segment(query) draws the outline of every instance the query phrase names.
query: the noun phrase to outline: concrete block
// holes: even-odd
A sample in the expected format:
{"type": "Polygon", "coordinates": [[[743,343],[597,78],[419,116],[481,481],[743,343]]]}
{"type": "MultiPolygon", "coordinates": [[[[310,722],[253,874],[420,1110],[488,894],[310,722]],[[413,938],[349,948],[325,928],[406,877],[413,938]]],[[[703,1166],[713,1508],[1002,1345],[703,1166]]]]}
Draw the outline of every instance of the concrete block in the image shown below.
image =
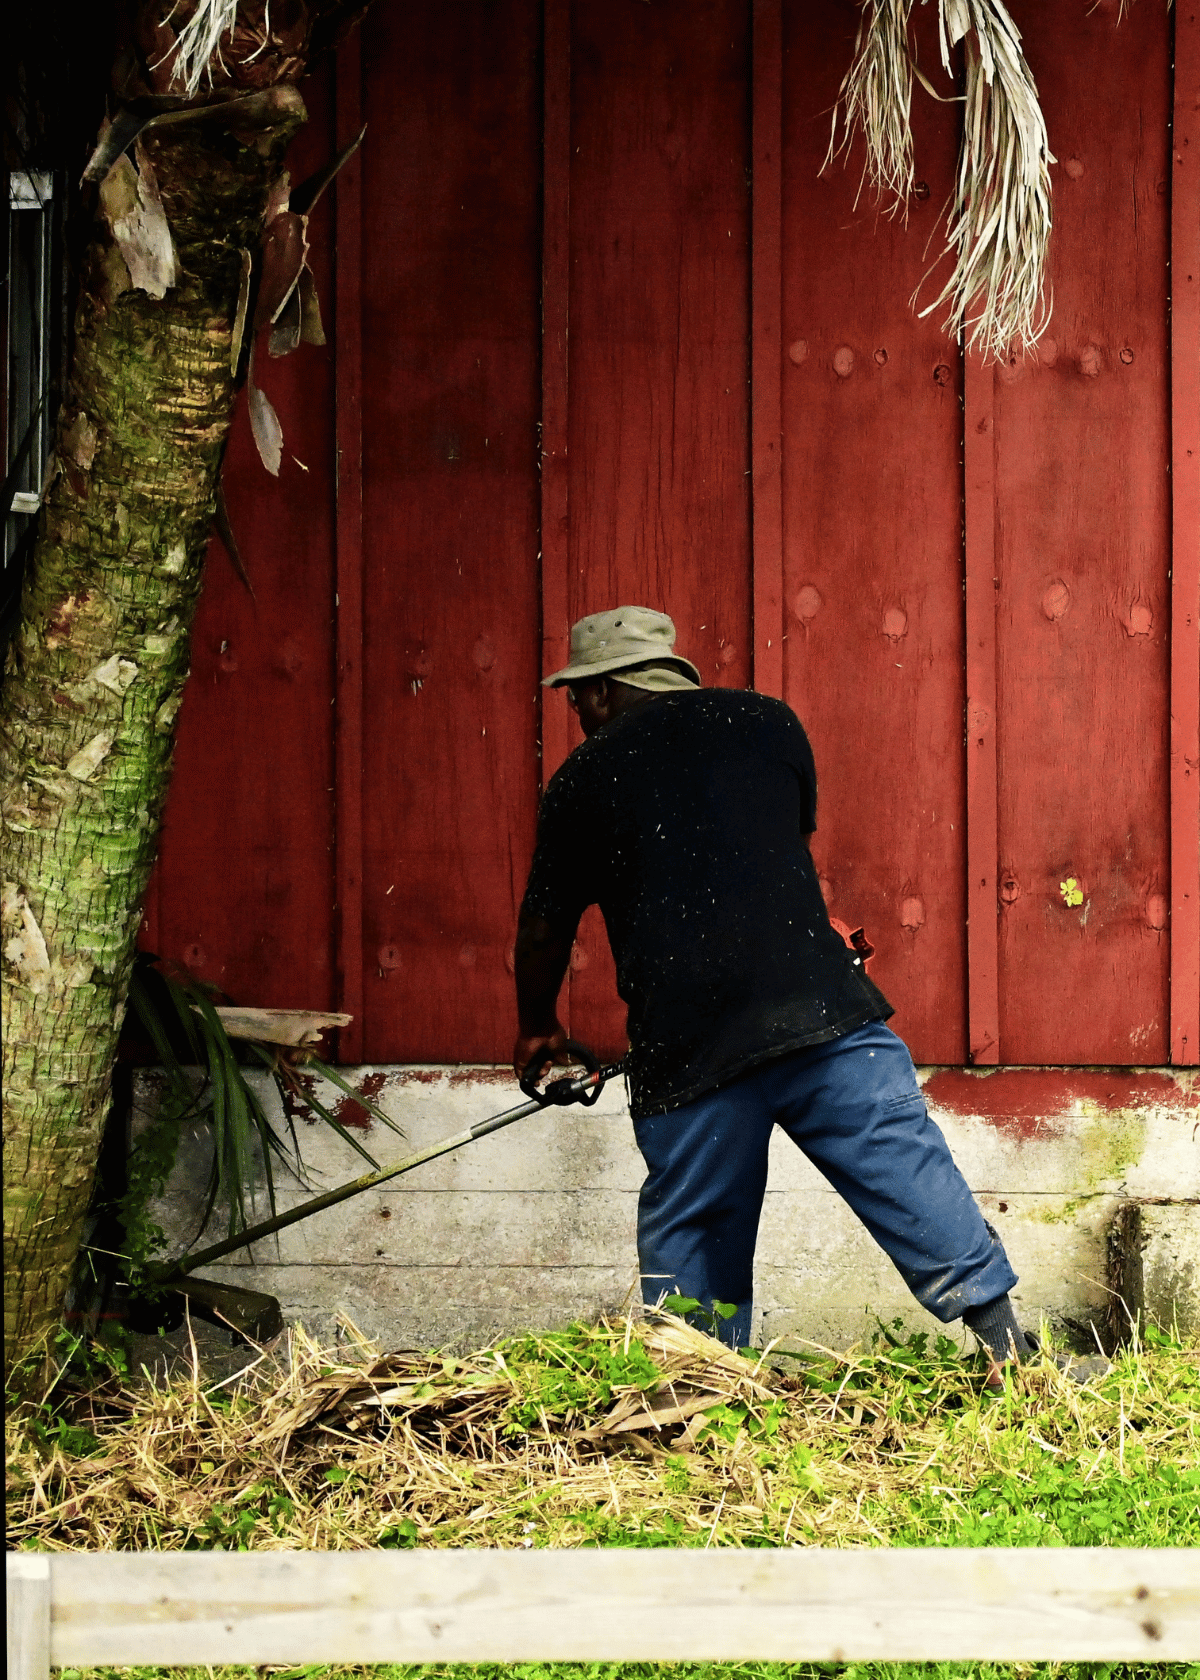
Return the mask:
{"type": "Polygon", "coordinates": [[[593,1264],[597,1255],[623,1251],[633,1254],[637,1197],[624,1191],[428,1192],[383,1186],[291,1227],[259,1244],[259,1258],[278,1264],[357,1266],[377,1264],[407,1266],[419,1264],[482,1269],[505,1266],[557,1268],[593,1264]]]}
{"type": "Polygon", "coordinates": [[[1187,1344],[1195,1345],[1200,1339],[1200,1201],[1194,1200],[1163,1205],[1144,1205],[1142,1212],[1145,1245],[1142,1256],[1146,1311],[1150,1319],[1168,1331],[1173,1331],[1187,1344]]]}
{"type": "MultiPolygon", "coordinates": [[[[617,1309],[636,1278],[636,1195],[644,1173],[619,1082],[613,1083],[593,1110],[567,1109],[532,1116],[258,1245],[250,1285],[277,1294],[287,1313],[326,1330],[344,1313],[387,1343],[461,1343],[496,1331],[550,1327],[572,1316],[617,1309]]],[[[1104,1300],[1105,1230],[1121,1197],[1156,1198],[1171,1206],[1147,1206],[1146,1303],[1160,1322],[1196,1326],[1199,1267],[1196,1206],[1184,1207],[1200,1180],[1193,1088],[1186,1073],[1086,1070],[1077,1096],[1066,1073],[1044,1115],[1026,1105],[1010,1119],[994,1110],[1003,1085],[956,1070],[919,1070],[929,1087],[931,1109],[986,1216],[999,1230],[1021,1280],[1015,1294],[1022,1319],[1033,1328],[1042,1316],[1083,1343],[1104,1300]],[[1133,1102],[1143,1086],[1154,1100],[1133,1102]]],[[[775,1134],[755,1272],[759,1335],[800,1334],[836,1347],[869,1340],[878,1318],[936,1331],[937,1325],[912,1302],[890,1263],[818,1172],[782,1133],[775,1134]]],[[[345,1070],[406,1132],[403,1140],[374,1121],[354,1133],[386,1165],[519,1101],[510,1073],[498,1069],[365,1068],[345,1070]]],[[[367,1164],[322,1122],[297,1123],[305,1183],[276,1169],[277,1200],[282,1209],[359,1175],[367,1164]]],[[[154,1212],[179,1248],[195,1239],[212,1154],[204,1122],[186,1129],[175,1172],[154,1212]]],[[[135,1132],[155,1103],[155,1077],[139,1078],[135,1132]]],[[[258,1085],[283,1137],[287,1135],[273,1087],[263,1076],[258,1085]]],[[[326,1086],[321,1098],[337,1108],[342,1094],[326,1086]]],[[[219,1215],[204,1240],[225,1234],[219,1215]]],[[[260,1184],[257,1216],[268,1211],[260,1184]]]]}
{"type": "MultiPolygon", "coordinates": [[[[756,1300],[764,1336],[799,1335],[823,1341],[845,1337],[869,1343],[880,1319],[889,1324],[898,1317],[906,1328],[959,1335],[961,1326],[944,1327],[914,1302],[889,1259],[836,1194],[827,1189],[815,1192],[769,1191],[765,1198],[756,1269],[756,1300]]],[[[979,1197],[985,1216],[997,1227],[1020,1281],[1012,1293],[1020,1318],[1033,1331],[1044,1317],[1054,1334],[1066,1329],[1084,1332],[1091,1316],[1099,1322],[1106,1299],[1104,1287],[1105,1235],[1116,1199],[1100,1196],[1076,1207],[1067,1200],[1015,1191],[1006,1198],[979,1197]]]]}
{"type": "Polygon", "coordinates": [[[345,1340],[347,1323],[391,1350],[445,1348],[459,1352],[475,1350],[501,1335],[555,1330],[578,1318],[593,1322],[603,1314],[618,1314],[636,1295],[636,1265],[597,1265],[554,1268],[500,1265],[482,1268],[429,1265],[215,1265],[204,1270],[204,1277],[246,1285],[278,1296],[287,1321],[302,1323],[318,1340],[345,1340]]]}

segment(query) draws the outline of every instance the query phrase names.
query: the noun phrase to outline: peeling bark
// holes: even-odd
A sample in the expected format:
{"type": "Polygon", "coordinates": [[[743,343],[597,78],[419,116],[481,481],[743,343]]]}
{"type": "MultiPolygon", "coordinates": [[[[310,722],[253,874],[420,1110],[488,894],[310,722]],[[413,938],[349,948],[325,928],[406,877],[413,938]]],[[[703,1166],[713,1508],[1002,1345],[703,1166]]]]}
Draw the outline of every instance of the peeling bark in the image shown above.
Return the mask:
{"type": "Polygon", "coordinates": [[[233,134],[218,121],[164,123],[142,129],[134,162],[119,156],[100,190],[100,206],[83,262],[70,389],[56,432],[59,475],[46,500],[0,702],[0,813],[3,819],[3,1023],[6,1372],[40,1343],[57,1321],[77,1254],[96,1163],[117,1037],[170,771],[174,725],[188,668],[189,640],[236,391],[235,321],[244,308],[244,252],[261,246],[266,209],[281,176],[284,150],[305,112],[298,92],[282,84],[255,125],[233,134]]]}

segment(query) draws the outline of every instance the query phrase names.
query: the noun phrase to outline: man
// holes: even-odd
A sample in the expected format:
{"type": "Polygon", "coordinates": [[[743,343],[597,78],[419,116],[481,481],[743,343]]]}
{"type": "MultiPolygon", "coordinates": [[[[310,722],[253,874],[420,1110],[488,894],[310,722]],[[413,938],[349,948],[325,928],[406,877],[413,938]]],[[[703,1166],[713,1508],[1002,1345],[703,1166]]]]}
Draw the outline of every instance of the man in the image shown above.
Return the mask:
{"type": "Polygon", "coordinates": [[[586,737],[551,780],[541,806],[536,851],[519,920],[515,962],[519,1023],[513,1063],[519,1074],[566,1058],[556,1004],[581,913],[593,901],[602,909],[628,1014],[628,1078],[636,1139],[649,1171],[639,1201],[638,1244],[644,1299],[651,1304],[669,1292],[737,1307],[718,1331],[731,1346],[746,1343],[750,1335],[753,1261],[771,1132],[779,1124],[840,1193],[893,1261],[918,1301],[944,1322],[964,1317],[996,1363],[1028,1354],[1007,1293],[1017,1280],[995,1232],[986,1224],[936,1125],[928,1118],[907,1049],[885,1024],[892,1009],[828,919],[808,845],[816,824],[816,779],[811,749],[799,720],[783,702],[751,692],[703,689],[696,667],[676,653],[674,623],[664,615],[636,605],[590,616],[572,628],[570,664],[544,681],[565,689],[586,737]]]}

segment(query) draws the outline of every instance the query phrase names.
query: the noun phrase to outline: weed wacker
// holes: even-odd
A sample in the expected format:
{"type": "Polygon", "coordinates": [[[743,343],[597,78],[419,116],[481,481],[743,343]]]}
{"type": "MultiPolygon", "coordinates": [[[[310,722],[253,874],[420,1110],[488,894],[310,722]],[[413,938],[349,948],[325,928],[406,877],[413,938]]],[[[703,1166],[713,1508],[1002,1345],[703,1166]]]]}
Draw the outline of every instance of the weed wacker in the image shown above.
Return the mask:
{"type": "Polygon", "coordinates": [[[156,1288],[175,1289],[203,1303],[211,1293],[216,1309],[231,1327],[257,1341],[268,1339],[282,1329],[282,1317],[274,1297],[188,1276],[192,1271],[388,1181],[549,1106],[594,1105],[607,1081],[624,1071],[623,1061],[603,1066],[587,1048],[569,1039],[565,1048],[586,1072],[553,1080],[540,1089],[528,1072],[518,1081],[527,1101],[433,1144],[393,1166],[368,1173],[348,1183],[314,1197],[285,1212],[262,1221],[208,1247],[153,1269],[150,1278],[156,1288]]]}

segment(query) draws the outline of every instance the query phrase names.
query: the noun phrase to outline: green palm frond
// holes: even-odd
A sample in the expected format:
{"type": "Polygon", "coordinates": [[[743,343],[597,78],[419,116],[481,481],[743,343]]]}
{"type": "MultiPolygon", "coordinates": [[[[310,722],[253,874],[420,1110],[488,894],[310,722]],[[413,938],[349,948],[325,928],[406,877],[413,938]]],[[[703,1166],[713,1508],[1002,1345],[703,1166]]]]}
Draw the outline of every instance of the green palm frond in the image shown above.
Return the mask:
{"type": "Polygon", "coordinates": [[[330,1109],[319,1100],[313,1088],[316,1080],[327,1082],[341,1090],[376,1119],[401,1136],[403,1132],[390,1117],[369,1098],[355,1089],[332,1067],[310,1055],[305,1058],[303,1078],[275,1049],[251,1043],[248,1050],[267,1068],[275,1082],[287,1113],[291,1102],[301,1104],[327,1124],[377,1171],[379,1164],[330,1109]]]}
{"type": "Polygon", "coordinates": [[[231,1037],[210,989],[186,977],[158,973],[153,993],[136,969],[130,984],[130,1002],[148,1034],[163,1069],[165,1086],[152,1127],[136,1144],[130,1160],[129,1189],[121,1204],[132,1278],[166,1238],[148,1220],[147,1205],[163,1188],[173,1167],[184,1121],[207,1115],[213,1132],[213,1160],[201,1230],[216,1206],[225,1207],[230,1236],[251,1224],[260,1169],[272,1216],[276,1213],[275,1167],[281,1163],[301,1184],[307,1183],[291,1114],[301,1107],[326,1124],[376,1171],[380,1163],[316,1093],[317,1081],[327,1081],[399,1136],[405,1133],[379,1105],[306,1049],[231,1037]],[[279,1093],[291,1139],[290,1150],[272,1122],[239,1054],[269,1073],[279,1093]]]}

